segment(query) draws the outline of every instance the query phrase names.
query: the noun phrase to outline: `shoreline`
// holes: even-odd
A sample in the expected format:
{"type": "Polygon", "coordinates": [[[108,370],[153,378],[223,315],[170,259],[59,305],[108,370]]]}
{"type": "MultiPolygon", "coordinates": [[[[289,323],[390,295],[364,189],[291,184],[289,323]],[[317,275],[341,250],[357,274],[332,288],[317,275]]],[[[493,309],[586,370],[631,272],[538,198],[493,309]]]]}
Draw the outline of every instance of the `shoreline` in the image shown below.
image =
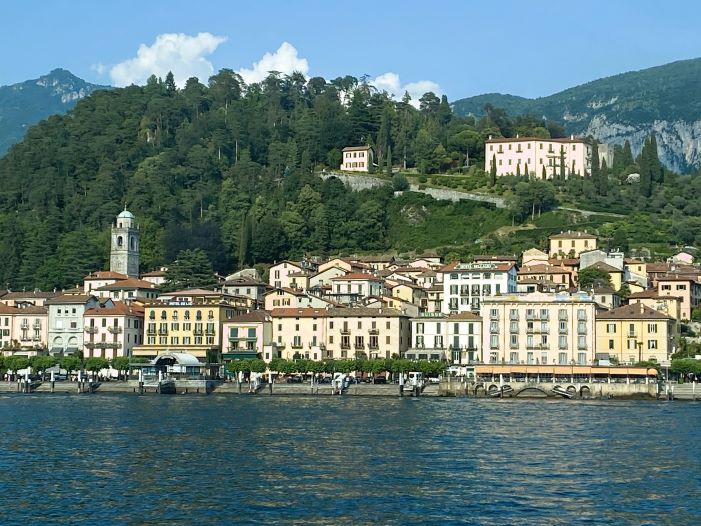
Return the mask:
{"type": "MultiPolygon", "coordinates": [[[[248,383],[237,384],[233,382],[221,383],[203,381],[182,381],[178,383],[175,394],[219,396],[246,396],[323,397],[334,397],[331,384],[297,384],[277,383],[260,385],[256,391],[251,391],[248,383]]],[[[143,392],[139,393],[139,385],[137,381],[125,381],[96,382],[54,382],[53,389],[50,381],[32,383],[29,392],[21,390],[27,385],[16,382],[0,382],[0,394],[132,394],[137,396],[148,395],[159,395],[157,386],[149,385],[143,387],[143,392]]],[[[441,398],[499,399],[530,400],[541,399],[545,400],[564,399],[560,396],[542,391],[526,395],[516,396],[511,393],[495,397],[474,394],[470,389],[453,390],[441,389],[441,384],[428,384],[418,397],[441,398]]],[[[413,398],[412,393],[407,389],[401,397],[398,384],[353,384],[341,397],[397,398],[413,398]]],[[[619,393],[608,396],[575,396],[567,401],[616,400],[647,400],[654,401],[667,399],[664,393],[657,395],[647,392],[619,393]]],[[[675,400],[694,400],[701,399],[701,392],[698,397],[674,397],[675,400]]]]}

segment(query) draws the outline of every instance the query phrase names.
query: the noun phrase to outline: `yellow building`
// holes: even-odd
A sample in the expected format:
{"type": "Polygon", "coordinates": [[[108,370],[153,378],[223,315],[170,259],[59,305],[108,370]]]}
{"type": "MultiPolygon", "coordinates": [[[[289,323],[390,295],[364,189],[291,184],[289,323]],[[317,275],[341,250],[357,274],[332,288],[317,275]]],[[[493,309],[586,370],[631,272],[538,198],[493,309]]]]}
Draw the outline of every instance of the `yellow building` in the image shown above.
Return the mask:
{"type": "Polygon", "coordinates": [[[676,322],[673,318],[640,303],[636,303],[598,314],[596,318],[596,349],[597,357],[601,358],[606,356],[615,359],[621,364],[630,364],[642,361],[654,360],[659,363],[668,359],[677,343],[676,338],[677,333],[676,322]]]}
{"type": "Polygon", "coordinates": [[[682,301],[681,297],[661,295],[654,289],[651,289],[633,293],[628,298],[628,304],[634,304],[641,303],[647,307],[651,308],[680,321],[682,313],[681,306],[682,301]]]}
{"type": "Polygon", "coordinates": [[[246,298],[232,296],[201,289],[193,289],[164,295],[161,301],[144,306],[145,332],[142,345],[134,347],[132,353],[136,357],[145,357],[151,359],[168,352],[188,353],[196,357],[202,363],[220,363],[222,350],[222,324],[248,311],[246,298]]]}
{"type": "Polygon", "coordinates": [[[597,236],[585,232],[569,231],[553,235],[549,237],[550,245],[549,255],[553,258],[578,258],[580,253],[587,251],[597,249],[597,236]]]}

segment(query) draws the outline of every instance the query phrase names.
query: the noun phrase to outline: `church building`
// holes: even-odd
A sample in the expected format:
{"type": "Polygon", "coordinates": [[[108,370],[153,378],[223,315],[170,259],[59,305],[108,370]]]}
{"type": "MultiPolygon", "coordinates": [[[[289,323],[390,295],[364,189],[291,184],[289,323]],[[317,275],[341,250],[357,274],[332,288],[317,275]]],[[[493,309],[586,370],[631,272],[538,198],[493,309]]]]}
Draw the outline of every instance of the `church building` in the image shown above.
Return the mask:
{"type": "Polygon", "coordinates": [[[138,278],[139,274],[139,228],[136,223],[135,216],[125,208],[117,217],[111,229],[111,240],[110,271],[120,273],[132,277],[138,278]]]}

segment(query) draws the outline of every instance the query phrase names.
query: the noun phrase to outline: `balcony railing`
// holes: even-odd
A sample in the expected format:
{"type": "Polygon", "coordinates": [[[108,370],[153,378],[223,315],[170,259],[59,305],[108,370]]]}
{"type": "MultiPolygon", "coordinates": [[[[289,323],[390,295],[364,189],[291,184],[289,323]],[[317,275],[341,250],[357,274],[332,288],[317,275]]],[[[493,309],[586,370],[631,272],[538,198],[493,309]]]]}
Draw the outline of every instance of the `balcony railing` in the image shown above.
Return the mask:
{"type": "Polygon", "coordinates": [[[206,335],[211,336],[215,335],[215,329],[211,328],[213,329],[206,329],[205,333],[206,335]]]}
{"type": "Polygon", "coordinates": [[[167,335],[168,333],[168,329],[159,328],[158,333],[160,335],[167,335]]]}
{"type": "Polygon", "coordinates": [[[373,328],[369,330],[369,334],[374,335],[378,335],[379,333],[379,329],[377,328],[373,328]]]}
{"type": "Polygon", "coordinates": [[[354,346],[354,349],[357,350],[363,350],[365,349],[365,345],[364,344],[360,344],[356,343],[354,346]]]}
{"type": "MultiPolygon", "coordinates": [[[[122,347],[122,343],[118,342],[91,342],[93,347],[96,348],[120,348],[122,347]]],[[[88,344],[85,345],[88,346],[88,344]]]]}
{"type": "Polygon", "coordinates": [[[352,346],[348,343],[341,343],[340,346],[341,349],[345,350],[349,350],[351,347],[352,346]]]}
{"type": "Polygon", "coordinates": [[[156,329],[154,328],[147,328],[147,331],[146,331],[148,335],[155,335],[156,333],[156,329]]]}
{"type": "Polygon", "coordinates": [[[342,327],[340,331],[341,333],[342,334],[346,335],[350,334],[350,329],[345,327],[343,329],[342,327]]]}
{"type": "Polygon", "coordinates": [[[90,334],[95,334],[98,332],[98,328],[94,326],[85,326],[84,331],[90,334]]]}
{"type": "Polygon", "coordinates": [[[637,332],[635,331],[630,331],[630,330],[626,332],[628,338],[636,338],[637,336],[637,332]]]}
{"type": "Polygon", "coordinates": [[[299,349],[303,348],[303,345],[300,341],[299,343],[293,343],[291,344],[291,348],[295,349],[299,349]]]}
{"type": "Polygon", "coordinates": [[[201,329],[194,329],[193,333],[194,335],[199,336],[203,335],[203,330],[201,329]]]}
{"type": "Polygon", "coordinates": [[[108,329],[109,332],[115,334],[119,334],[123,332],[123,328],[120,326],[109,326],[108,329]]]}

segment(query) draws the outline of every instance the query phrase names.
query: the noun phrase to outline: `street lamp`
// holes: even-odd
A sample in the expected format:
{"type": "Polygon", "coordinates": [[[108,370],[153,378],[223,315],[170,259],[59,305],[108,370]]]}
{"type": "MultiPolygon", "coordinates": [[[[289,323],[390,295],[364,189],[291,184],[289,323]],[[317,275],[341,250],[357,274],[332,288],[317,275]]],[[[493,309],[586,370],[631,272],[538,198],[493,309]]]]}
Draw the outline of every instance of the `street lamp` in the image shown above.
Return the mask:
{"type": "Polygon", "coordinates": [[[636,345],[638,349],[638,359],[639,357],[638,363],[642,362],[642,352],[643,342],[641,341],[637,341],[636,339],[636,345]]]}

